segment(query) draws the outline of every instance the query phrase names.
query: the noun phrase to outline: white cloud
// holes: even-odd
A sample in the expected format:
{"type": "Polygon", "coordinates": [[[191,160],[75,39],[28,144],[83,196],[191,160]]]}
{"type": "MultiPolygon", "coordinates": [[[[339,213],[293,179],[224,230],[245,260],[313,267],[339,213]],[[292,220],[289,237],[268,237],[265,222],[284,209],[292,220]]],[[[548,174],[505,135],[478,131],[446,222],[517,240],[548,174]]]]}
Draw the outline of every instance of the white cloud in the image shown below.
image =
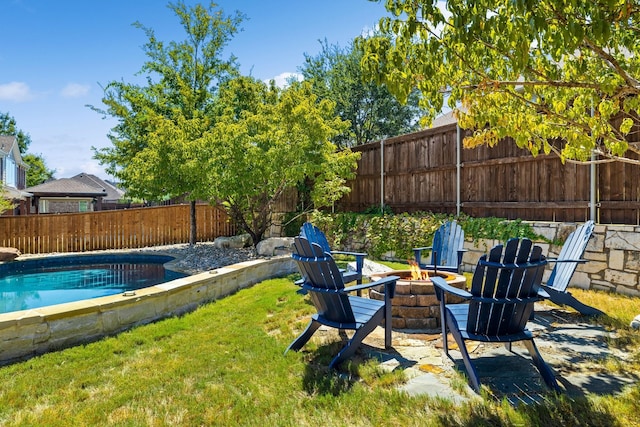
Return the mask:
{"type": "Polygon", "coordinates": [[[26,83],[22,82],[11,82],[6,84],[0,84],[0,100],[5,100],[9,101],[22,102],[30,100],[34,97],[29,87],[26,83]]]}
{"type": "Polygon", "coordinates": [[[90,89],[90,85],[85,85],[74,83],[69,83],[61,90],[61,95],[66,98],[76,98],[84,96],[88,94],[90,89]]]}
{"type": "Polygon", "coordinates": [[[298,81],[302,81],[304,79],[301,73],[284,72],[268,80],[274,80],[276,85],[281,88],[284,88],[288,86],[290,80],[293,79],[298,81]]]}

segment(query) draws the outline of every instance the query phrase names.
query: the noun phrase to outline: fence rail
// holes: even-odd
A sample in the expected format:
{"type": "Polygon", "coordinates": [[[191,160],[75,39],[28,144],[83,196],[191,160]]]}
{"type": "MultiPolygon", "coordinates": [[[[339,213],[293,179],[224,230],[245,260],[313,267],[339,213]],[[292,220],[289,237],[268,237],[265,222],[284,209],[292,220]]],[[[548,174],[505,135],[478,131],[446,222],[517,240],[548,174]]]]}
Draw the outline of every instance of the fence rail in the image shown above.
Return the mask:
{"type": "MultiPolygon", "coordinates": [[[[591,167],[584,164],[562,163],[557,156],[541,154],[534,158],[528,151],[518,148],[512,141],[504,140],[492,148],[484,146],[473,149],[461,149],[458,157],[457,128],[456,123],[355,147],[361,154],[356,177],[348,183],[352,191],[339,201],[338,210],[357,212],[384,204],[396,212],[428,211],[454,214],[459,211],[475,217],[492,216],[514,219],[568,222],[581,222],[590,218],[591,198],[591,167]]],[[[595,169],[596,192],[596,219],[598,223],[621,224],[640,224],[640,165],[617,162],[597,165],[595,169]]],[[[461,139],[466,135],[462,129],[461,139]]]]}
{"type": "MultiPolygon", "coordinates": [[[[184,243],[189,242],[190,226],[190,205],[173,205],[169,206],[110,211],[104,211],[85,213],[0,217],[0,246],[17,248],[23,253],[80,252],[93,250],[139,248],[149,246],[184,243]]],[[[229,221],[226,213],[220,208],[207,205],[196,205],[197,241],[210,241],[219,236],[235,235],[235,229],[229,221]]]]}

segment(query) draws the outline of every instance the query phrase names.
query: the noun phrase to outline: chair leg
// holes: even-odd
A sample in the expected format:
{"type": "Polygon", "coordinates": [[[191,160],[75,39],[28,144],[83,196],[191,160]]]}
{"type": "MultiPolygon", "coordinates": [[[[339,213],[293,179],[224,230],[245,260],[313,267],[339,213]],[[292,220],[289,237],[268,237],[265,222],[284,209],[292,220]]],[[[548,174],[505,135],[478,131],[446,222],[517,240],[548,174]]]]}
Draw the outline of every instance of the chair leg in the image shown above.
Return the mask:
{"type": "Polygon", "coordinates": [[[381,321],[381,316],[374,316],[372,319],[360,328],[356,330],[353,336],[334,358],[328,368],[333,369],[345,360],[351,358],[355,353],[358,347],[366,336],[367,336],[378,326],[381,321]]]}
{"type": "Polygon", "coordinates": [[[458,331],[451,329],[451,332],[458,346],[463,358],[463,361],[469,377],[469,380],[474,390],[478,393],[480,392],[480,383],[478,375],[476,370],[471,361],[470,356],[466,347],[464,340],[458,331]]]}
{"type": "Polygon", "coordinates": [[[573,308],[583,315],[588,316],[596,317],[604,314],[602,311],[594,307],[589,306],[583,303],[578,300],[570,293],[566,291],[562,292],[549,287],[543,288],[549,293],[551,301],[557,304],[561,305],[565,305],[573,308]]]}
{"type": "Polygon", "coordinates": [[[529,340],[522,341],[529,352],[534,364],[540,373],[548,387],[557,391],[561,391],[556,380],[553,372],[543,359],[532,338],[529,340]]]}
{"type": "Polygon", "coordinates": [[[305,330],[293,341],[285,351],[285,354],[290,350],[298,351],[306,344],[315,332],[322,324],[314,319],[312,319],[305,330]]]}

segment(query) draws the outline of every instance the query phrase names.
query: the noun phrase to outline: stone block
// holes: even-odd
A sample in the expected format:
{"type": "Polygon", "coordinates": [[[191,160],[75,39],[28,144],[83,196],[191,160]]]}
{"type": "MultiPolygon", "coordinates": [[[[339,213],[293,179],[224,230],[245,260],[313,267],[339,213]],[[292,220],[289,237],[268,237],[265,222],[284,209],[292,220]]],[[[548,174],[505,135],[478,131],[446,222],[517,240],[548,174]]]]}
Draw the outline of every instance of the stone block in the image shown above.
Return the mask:
{"type": "Polygon", "coordinates": [[[584,289],[590,289],[591,279],[587,273],[581,272],[576,271],[573,275],[570,282],[569,286],[584,289]]]}
{"type": "Polygon", "coordinates": [[[17,248],[9,247],[0,247],[0,262],[12,261],[14,260],[21,255],[21,253],[17,248]]]}
{"type": "Polygon", "coordinates": [[[583,264],[579,264],[576,270],[580,269],[579,270],[585,273],[590,274],[595,274],[600,273],[607,270],[608,266],[606,262],[596,261],[591,261],[583,264]]]}
{"type": "Polygon", "coordinates": [[[615,249],[611,249],[609,252],[609,261],[608,268],[616,270],[624,270],[624,251],[615,249]]]}
{"type": "Polygon", "coordinates": [[[586,251],[591,252],[603,252],[605,245],[605,233],[597,234],[594,232],[587,245],[586,251]]]}
{"type": "Polygon", "coordinates": [[[636,251],[640,250],[640,233],[636,233],[632,231],[623,231],[616,229],[617,230],[608,229],[605,240],[605,246],[610,249],[615,249],[636,251]]]}
{"type": "Polygon", "coordinates": [[[539,226],[542,224],[536,223],[533,227],[534,232],[539,235],[543,236],[548,239],[550,240],[554,240],[555,239],[556,231],[555,227],[550,227],[549,225],[539,226]]]}
{"type": "Polygon", "coordinates": [[[621,285],[628,287],[633,287],[637,286],[638,282],[638,278],[637,274],[614,270],[606,270],[604,277],[605,281],[611,282],[612,284],[621,285]]]}
{"type": "Polygon", "coordinates": [[[405,318],[405,324],[407,329],[435,329],[438,327],[437,320],[433,318],[423,318],[419,319],[405,318]]]}
{"type": "Polygon", "coordinates": [[[591,289],[598,290],[606,291],[615,292],[615,287],[616,286],[608,282],[601,280],[592,280],[591,283],[591,289]]]}
{"type": "Polygon", "coordinates": [[[583,258],[590,261],[605,261],[605,263],[608,259],[607,254],[606,254],[602,252],[597,252],[585,251],[584,255],[583,253],[583,258]]]}
{"type": "Polygon", "coordinates": [[[396,284],[395,292],[396,296],[401,295],[411,295],[412,293],[412,285],[410,282],[402,281],[398,281],[396,284]]]}
{"type": "Polygon", "coordinates": [[[437,306],[439,303],[435,295],[417,295],[416,298],[416,305],[422,307],[429,306],[433,306],[431,305],[437,306]]]}
{"type": "Polygon", "coordinates": [[[422,318],[431,317],[431,312],[430,307],[409,307],[403,306],[398,308],[398,316],[405,318],[422,318]]]}
{"type": "Polygon", "coordinates": [[[628,251],[630,252],[626,252],[626,258],[624,264],[624,270],[640,271],[640,252],[636,251],[628,251]]]}
{"type": "Polygon", "coordinates": [[[395,306],[403,306],[412,307],[416,305],[416,296],[414,295],[395,295],[393,299],[392,300],[392,305],[395,306]]]}
{"type": "Polygon", "coordinates": [[[412,282],[411,285],[411,293],[418,295],[422,294],[423,295],[434,294],[434,287],[432,283],[430,282],[420,283],[416,282],[412,282]]]}
{"type": "Polygon", "coordinates": [[[639,288],[634,287],[630,287],[618,285],[615,289],[617,293],[630,296],[636,297],[640,296],[640,290],[637,289],[639,288]]]}
{"type": "Polygon", "coordinates": [[[406,329],[406,323],[404,318],[394,317],[392,319],[392,328],[399,329],[406,329]]]}

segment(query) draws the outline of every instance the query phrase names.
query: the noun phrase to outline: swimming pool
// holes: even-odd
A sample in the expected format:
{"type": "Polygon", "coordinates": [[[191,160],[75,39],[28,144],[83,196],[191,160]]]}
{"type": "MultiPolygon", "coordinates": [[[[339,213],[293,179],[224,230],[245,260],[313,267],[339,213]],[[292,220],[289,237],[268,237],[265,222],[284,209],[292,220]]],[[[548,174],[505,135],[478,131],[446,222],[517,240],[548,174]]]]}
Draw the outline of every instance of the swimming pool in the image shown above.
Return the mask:
{"type": "Polygon", "coordinates": [[[186,274],[164,268],[164,264],[173,260],[172,256],[155,254],[103,254],[43,257],[0,264],[0,313],[5,313],[94,298],[122,293],[130,293],[136,290],[188,276],[186,274]]]}

